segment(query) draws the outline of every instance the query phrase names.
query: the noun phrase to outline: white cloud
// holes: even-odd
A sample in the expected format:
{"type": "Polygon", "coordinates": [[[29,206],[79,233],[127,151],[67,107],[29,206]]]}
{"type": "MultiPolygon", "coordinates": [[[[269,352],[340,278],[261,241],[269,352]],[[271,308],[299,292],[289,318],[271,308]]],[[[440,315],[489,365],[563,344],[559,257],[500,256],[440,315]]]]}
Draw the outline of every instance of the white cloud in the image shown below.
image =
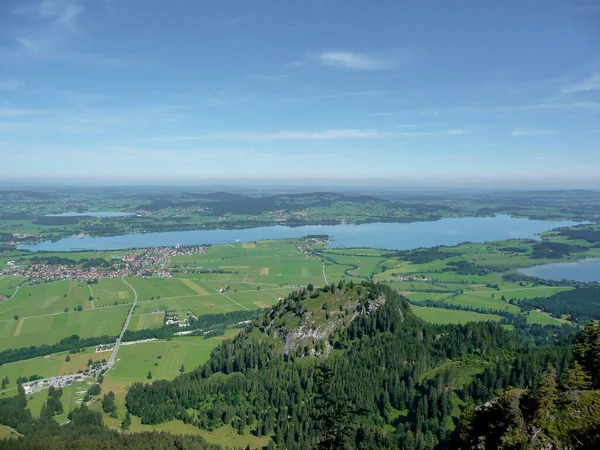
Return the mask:
{"type": "Polygon", "coordinates": [[[555,133],[555,130],[544,129],[522,128],[517,128],[509,134],[514,137],[527,136],[533,136],[546,135],[555,133]]]}
{"type": "Polygon", "coordinates": [[[348,51],[327,51],[317,55],[316,57],[317,61],[323,65],[358,70],[380,70],[392,68],[391,67],[390,63],[370,56],[348,51]]]}
{"type": "Polygon", "coordinates": [[[285,140],[289,141],[298,140],[331,140],[380,137],[389,135],[388,134],[375,130],[343,129],[330,129],[332,130],[314,131],[286,131],[264,132],[218,132],[187,136],[170,136],[151,138],[148,140],[157,141],[211,140],[228,140],[251,141],[274,141],[285,140]]]}
{"type": "Polygon", "coordinates": [[[17,80],[12,79],[9,79],[5,80],[0,80],[0,90],[14,90],[22,86],[22,83],[17,80]]]}
{"type": "Polygon", "coordinates": [[[468,134],[469,130],[455,129],[435,131],[411,132],[390,132],[368,129],[329,129],[331,130],[313,131],[286,131],[264,132],[218,132],[193,135],[182,135],[166,136],[144,139],[146,141],[180,141],[213,140],[254,141],[303,141],[365,139],[382,138],[421,137],[450,136],[454,136],[468,134]]]}
{"type": "Polygon", "coordinates": [[[571,93],[582,92],[600,89],[600,73],[596,73],[585,79],[565,87],[563,90],[566,93],[571,93]]]}

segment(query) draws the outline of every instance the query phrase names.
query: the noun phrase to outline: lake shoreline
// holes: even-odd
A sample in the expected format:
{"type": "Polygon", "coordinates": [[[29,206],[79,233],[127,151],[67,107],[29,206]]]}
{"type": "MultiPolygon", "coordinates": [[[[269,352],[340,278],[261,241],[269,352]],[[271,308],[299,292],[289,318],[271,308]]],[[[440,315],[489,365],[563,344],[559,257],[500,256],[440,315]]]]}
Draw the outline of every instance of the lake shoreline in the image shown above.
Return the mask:
{"type": "Polygon", "coordinates": [[[557,228],[576,225],[574,221],[544,221],[514,218],[506,215],[497,215],[493,217],[448,218],[435,221],[406,222],[381,222],[361,224],[309,225],[296,226],[282,225],[236,229],[222,229],[137,233],[107,237],[73,237],[27,245],[18,245],[17,249],[35,252],[43,251],[58,252],[93,250],[115,250],[182,245],[208,245],[276,239],[301,238],[307,235],[329,235],[332,239],[331,248],[353,248],[362,247],[395,250],[409,250],[419,248],[429,248],[442,245],[450,246],[465,242],[480,242],[510,239],[536,239],[538,234],[557,228]]]}

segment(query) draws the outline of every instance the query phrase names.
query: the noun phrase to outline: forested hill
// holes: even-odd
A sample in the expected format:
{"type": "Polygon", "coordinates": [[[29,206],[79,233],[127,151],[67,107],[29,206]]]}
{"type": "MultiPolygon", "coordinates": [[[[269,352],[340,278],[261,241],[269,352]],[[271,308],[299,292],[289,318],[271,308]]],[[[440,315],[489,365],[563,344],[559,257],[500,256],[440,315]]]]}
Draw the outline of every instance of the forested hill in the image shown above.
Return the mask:
{"type": "Polygon", "coordinates": [[[516,335],[491,322],[441,326],[426,324],[412,314],[406,301],[387,286],[364,283],[329,286],[321,290],[306,289],[296,292],[251,323],[238,337],[219,346],[204,365],[173,380],[133,385],[126,397],[128,410],[142,419],[143,423],[152,424],[178,419],[208,431],[229,423],[240,432],[272,437],[271,448],[286,448],[431,449],[447,442],[461,409],[466,405],[488,401],[497,389],[512,386],[527,388],[537,385],[547,364],[552,363],[558,374],[564,373],[572,358],[572,348],[558,345],[542,348],[528,349],[516,335]]]}

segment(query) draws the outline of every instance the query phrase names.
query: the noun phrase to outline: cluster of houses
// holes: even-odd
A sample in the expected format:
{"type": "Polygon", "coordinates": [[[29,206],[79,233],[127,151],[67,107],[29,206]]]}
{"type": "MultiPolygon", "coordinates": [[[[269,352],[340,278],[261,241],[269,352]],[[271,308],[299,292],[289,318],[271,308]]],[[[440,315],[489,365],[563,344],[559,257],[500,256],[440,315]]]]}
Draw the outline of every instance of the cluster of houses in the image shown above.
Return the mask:
{"type": "Polygon", "coordinates": [[[83,380],[89,377],[85,374],[74,374],[72,375],[66,375],[53,377],[34,381],[28,382],[22,384],[24,390],[26,394],[30,394],[34,393],[39,392],[50,387],[59,388],[65,387],[70,385],[74,382],[83,380]]]}
{"type": "Polygon", "coordinates": [[[13,262],[4,269],[0,271],[0,275],[22,276],[27,277],[29,282],[37,282],[59,280],[71,280],[79,282],[92,282],[99,279],[108,278],[135,276],[147,276],[172,277],[170,271],[165,268],[169,265],[172,256],[200,254],[206,252],[206,247],[196,246],[187,247],[178,245],[174,247],[162,247],[146,249],[134,252],[112,260],[109,268],[100,267],[82,268],[76,266],[43,264],[39,263],[23,266],[13,262]]]}
{"type": "Polygon", "coordinates": [[[423,276],[396,276],[396,278],[400,281],[408,281],[413,282],[417,281],[428,282],[432,280],[423,276]]]}

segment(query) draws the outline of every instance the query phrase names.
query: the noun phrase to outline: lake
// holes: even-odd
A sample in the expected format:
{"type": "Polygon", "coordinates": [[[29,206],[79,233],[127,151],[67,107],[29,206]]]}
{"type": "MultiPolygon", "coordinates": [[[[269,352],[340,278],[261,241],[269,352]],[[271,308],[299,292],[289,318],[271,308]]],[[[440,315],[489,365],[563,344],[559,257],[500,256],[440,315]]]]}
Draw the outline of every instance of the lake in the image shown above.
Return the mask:
{"type": "Polygon", "coordinates": [[[113,212],[109,211],[107,212],[85,212],[81,213],[75,212],[69,212],[53,214],[46,214],[45,217],[117,217],[132,216],[136,213],[128,212],[113,212]]]}
{"type": "Polygon", "coordinates": [[[537,277],[548,280],[554,280],[558,281],[565,280],[570,280],[584,282],[591,282],[595,281],[600,282],[600,259],[589,258],[575,262],[559,263],[553,263],[535,266],[517,270],[522,274],[529,276],[537,277]]]}
{"type": "Polygon", "coordinates": [[[433,221],[406,223],[384,223],[325,225],[312,225],[296,227],[274,226],[232,230],[204,230],[143,233],[104,237],[74,237],[61,239],[55,242],[47,241],[29,245],[21,245],[17,248],[33,251],[48,251],[109,250],[181,245],[222,244],[226,243],[302,237],[308,235],[329,235],[332,239],[331,247],[365,247],[404,250],[442,245],[455,245],[464,241],[478,242],[516,238],[535,238],[536,234],[558,227],[573,226],[576,222],[530,220],[502,215],[493,217],[477,218],[451,218],[433,221]]]}

